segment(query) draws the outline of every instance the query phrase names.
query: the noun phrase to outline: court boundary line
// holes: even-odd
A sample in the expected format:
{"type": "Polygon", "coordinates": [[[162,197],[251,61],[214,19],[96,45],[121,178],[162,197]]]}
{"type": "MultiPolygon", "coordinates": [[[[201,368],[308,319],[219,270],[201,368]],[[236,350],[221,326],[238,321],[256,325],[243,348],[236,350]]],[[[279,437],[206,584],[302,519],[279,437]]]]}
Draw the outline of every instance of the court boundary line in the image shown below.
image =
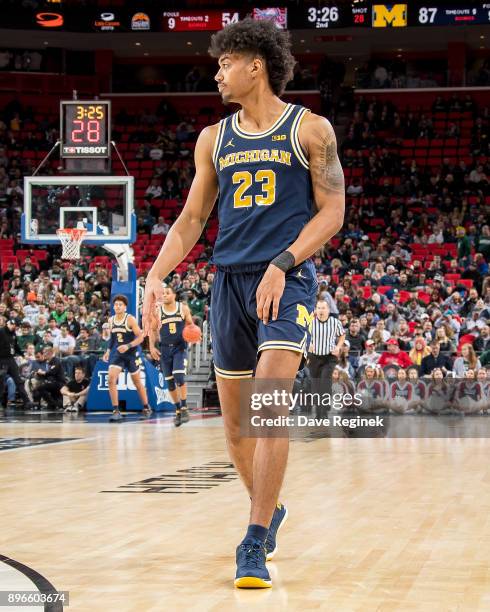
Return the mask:
{"type": "MultiPolygon", "coordinates": [[[[40,592],[42,594],[59,593],[59,592],[50,581],[41,574],[32,568],[22,563],[4,555],[0,554],[0,561],[18,571],[28,578],[40,592]]],[[[63,612],[64,608],[62,602],[46,602],[44,605],[44,612],[63,612]]]]}
{"type": "MultiPolygon", "coordinates": [[[[0,450],[0,456],[1,458],[1,453],[17,451],[22,450],[27,450],[39,448],[44,448],[56,445],[72,443],[77,443],[85,441],[94,440],[97,438],[95,437],[91,437],[89,438],[79,438],[70,440],[68,439],[64,439],[57,441],[40,444],[28,445],[10,449],[0,450]]],[[[16,437],[21,437],[20,435],[16,437]]]]}

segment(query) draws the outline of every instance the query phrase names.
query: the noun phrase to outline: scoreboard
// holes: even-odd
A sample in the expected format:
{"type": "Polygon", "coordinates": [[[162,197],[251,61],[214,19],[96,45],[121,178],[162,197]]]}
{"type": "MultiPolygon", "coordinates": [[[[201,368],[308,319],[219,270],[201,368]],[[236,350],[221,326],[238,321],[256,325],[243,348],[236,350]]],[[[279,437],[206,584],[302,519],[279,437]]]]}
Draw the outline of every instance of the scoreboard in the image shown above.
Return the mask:
{"type": "Polygon", "coordinates": [[[297,9],[300,14],[290,20],[300,28],[311,28],[326,29],[330,28],[371,27],[375,28],[443,26],[464,25],[490,25],[490,2],[464,2],[460,3],[442,2],[412,2],[408,1],[391,3],[375,2],[359,2],[347,4],[328,2],[321,6],[303,6],[297,9]]]}
{"type": "Polygon", "coordinates": [[[370,7],[366,4],[354,4],[350,5],[342,4],[330,4],[325,6],[303,6],[297,22],[299,28],[330,28],[369,27],[371,24],[371,20],[370,7]]]}
{"type": "Polygon", "coordinates": [[[2,28],[34,29],[52,31],[98,32],[101,36],[105,33],[134,32],[176,32],[217,31],[231,23],[236,23],[249,15],[256,19],[273,19],[278,27],[291,29],[374,28],[387,28],[474,25],[490,25],[490,1],[464,0],[405,0],[386,2],[375,0],[353,0],[349,2],[337,0],[308,0],[311,4],[300,2],[287,6],[274,6],[266,8],[253,7],[251,2],[247,8],[237,2],[230,2],[231,8],[218,9],[210,8],[184,10],[165,8],[165,0],[161,0],[159,9],[151,0],[140,0],[138,11],[134,11],[128,6],[103,11],[85,10],[74,5],[54,4],[58,8],[50,10],[32,10],[27,3],[20,3],[19,7],[2,15],[2,28]]]}
{"type": "Polygon", "coordinates": [[[228,10],[224,11],[223,10],[204,10],[164,11],[162,15],[162,31],[167,32],[214,31],[220,30],[230,23],[237,23],[240,19],[240,12],[237,10],[228,10]]]}
{"type": "Polygon", "coordinates": [[[450,5],[442,6],[437,2],[414,5],[409,11],[409,25],[426,26],[470,25],[476,24],[483,25],[488,25],[490,22],[490,2],[486,3],[484,2],[464,3],[457,5],[450,5]]]}
{"type": "MultiPolygon", "coordinates": [[[[248,14],[241,9],[218,10],[210,9],[205,9],[201,10],[186,10],[164,11],[162,15],[162,31],[167,32],[217,31],[223,29],[227,24],[237,23],[248,14]]],[[[273,8],[254,8],[251,13],[252,17],[257,20],[268,19],[273,19],[277,26],[283,29],[287,27],[287,8],[275,7],[273,8]]]]}

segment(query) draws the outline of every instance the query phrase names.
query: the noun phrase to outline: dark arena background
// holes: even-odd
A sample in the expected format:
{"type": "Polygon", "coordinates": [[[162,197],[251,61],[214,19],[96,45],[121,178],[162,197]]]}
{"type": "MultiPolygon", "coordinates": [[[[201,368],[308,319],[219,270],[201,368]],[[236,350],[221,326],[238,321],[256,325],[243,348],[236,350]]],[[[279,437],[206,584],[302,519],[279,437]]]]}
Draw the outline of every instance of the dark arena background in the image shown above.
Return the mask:
{"type": "MultiPolygon", "coordinates": [[[[490,1],[380,3],[360,1],[255,3],[155,0],[0,0],[0,484],[1,488],[0,605],[16,610],[133,611],[193,610],[490,611],[489,435],[490,389],[490,1]],[[169,330],[184,312],[188,353],[174,391],[148,338],[137,348],[137,364],[152,413],[146,413],[133,377],[123,369],[116,381],[120,411],[113,417],[106,352],[110,347],[114,296],[122,295],[139,326],[146,277],[185,203],[195,174],[194,147],[201,130],[239,109],[223,105],[215,80],[219,65],[208,53],[212,33],[246,18],[269,19],[290,32],[296,67],[282,99],[328,118],[334,129],[345,180],[345,217],[342,229],[312,257],[318,279],[318,304],[312,327],[325,315],[339,322],[339,348],[317,378],[334,394],[359,398],[359,402],[298,402],[291,411],[290,458],[282,495],[289,505],[289,523],[281,535],[281,554],[268,565],[274,589],[244,590],[232,588],[234,553],[250,504],[226,448],[211,345],[210,318],[216,269],[211,253],[220,228],[215,206],[197,243],[165,280],[178,301],[169,330]]],[[[315,389],[311,366],[322,353],[320,336],[315,337],[293,385],[302,394],[315,389]]]]}

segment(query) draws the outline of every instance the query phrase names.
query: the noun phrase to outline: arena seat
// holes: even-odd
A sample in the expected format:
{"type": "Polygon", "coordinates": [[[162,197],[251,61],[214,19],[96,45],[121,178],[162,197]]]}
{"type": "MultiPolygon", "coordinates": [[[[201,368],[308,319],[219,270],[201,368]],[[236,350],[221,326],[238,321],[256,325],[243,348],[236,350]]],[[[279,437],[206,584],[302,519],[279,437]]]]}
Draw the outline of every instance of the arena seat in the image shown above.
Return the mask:
{"type": "Polygon", "coordinates": [[[461,276],[459,273],[446,273],[444,276],[445,280],[454,282],[459,280],[461,276]]]}
{"type": "Polygon", "coordinates": [[[2,271],[5,271],[8,267],[9,264],[13,263],[15,267],[16,266],[20,265],[19,264],[15,255],[5,255],[5,256],[1,258],[1,263],[2,271]]]}

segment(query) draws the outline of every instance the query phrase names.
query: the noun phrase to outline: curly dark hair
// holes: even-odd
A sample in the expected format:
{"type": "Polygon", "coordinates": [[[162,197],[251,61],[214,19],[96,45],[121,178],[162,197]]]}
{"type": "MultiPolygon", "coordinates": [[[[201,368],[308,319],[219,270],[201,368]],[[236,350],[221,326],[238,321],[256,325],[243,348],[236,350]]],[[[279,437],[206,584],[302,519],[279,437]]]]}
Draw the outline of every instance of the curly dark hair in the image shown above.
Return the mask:
{"type": "Polygon", "coordinates": [[[265,60],[269,84],[275,95],[279,96],[284,92],[286,85],[293,77],[293,70],[296,62],[291,52],[291,41],[289,32],[278,28],[271,20],[256,21],[248,17],[243,20],[229,25],[211,37],[211,45],[208,52],[213,58],[218,58],[225,53],[249,53],[259,56],[265,60]]]}

